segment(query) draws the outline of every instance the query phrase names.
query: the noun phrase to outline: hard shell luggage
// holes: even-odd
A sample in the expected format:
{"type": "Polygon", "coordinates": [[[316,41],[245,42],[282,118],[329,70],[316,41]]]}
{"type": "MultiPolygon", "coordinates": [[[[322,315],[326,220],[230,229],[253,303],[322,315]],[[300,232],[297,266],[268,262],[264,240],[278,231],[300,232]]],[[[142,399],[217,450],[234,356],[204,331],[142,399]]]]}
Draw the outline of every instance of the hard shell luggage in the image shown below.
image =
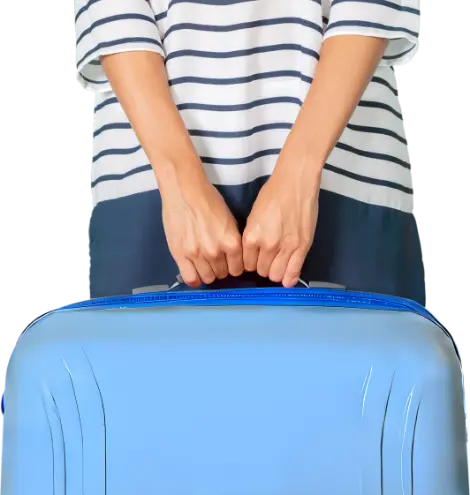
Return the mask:
{"type": "Polygon", "coordinates": [[[335,290],[270,288],[211,291],[189,291],[137,294],[129,297],[96,299],[54,311],[36,320],[22,334],[9,364],[6,383],[1,495],[468,495],[465,417],[461,368],[458,353],[450,334],[421,305],[399,298],[335,290]]]}

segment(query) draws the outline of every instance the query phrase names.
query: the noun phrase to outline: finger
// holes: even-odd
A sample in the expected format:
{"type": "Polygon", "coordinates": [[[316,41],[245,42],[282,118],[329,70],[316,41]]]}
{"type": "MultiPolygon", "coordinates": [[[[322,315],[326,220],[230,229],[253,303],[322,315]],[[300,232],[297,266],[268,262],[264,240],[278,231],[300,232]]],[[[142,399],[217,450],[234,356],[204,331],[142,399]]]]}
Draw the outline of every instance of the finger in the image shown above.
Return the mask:
{"type": "Polygon", "coordinates": [[[247,248],[249,249],[244,248],[243,251],[243,259],[244,267],[245,271],[250,272],[256,272],[257,268],[257,264],[259,253],[259,249],[257,248],[247,248]]]}
{"type": "Polygon", "coordinates": [[[225,253],[218,248],[214,243],[204,249],[202,253],[202,257],[206,260],[214,274],[215,278],[221,279],[225,278],[228,274],[227,260],[225,258],[225,253]]]}
{"type": "Polygon", "coordinates": [[[228,267],[228,270],[231,276],[237,277],[243,274],[245,267],[244,268],[243,252],[241,238],[239,236],[226,243],[224,247],[226,255],[226,259],[228,267]]]}
{"type": "Polygon", "coordinates": [[[249,235],[243,238],[243,261],[245,270],[249,272],[255,272],[257,269],[257,265],[259,253],[259,246],[255,239],[251,238],[249,235]]]}
{"type": "Polygon", "coordinates": [[[270,249],[261,248],[258,258],[257,265],[257,271],[260,276],[267,278],[269,274],[272,264],[279,252],[277,248],[268,248],[270,249]]]}
{"type": "Polygon", "coordinates": [[[192,288],[198,288],[201,284],[201,280],[199,276],[195,266],[190,260],[186,258],[179,259],[181,260],[176,260],[180,273],[182,279],[185,284],[192,288]]]}
{"type": "Polygon", "coordinates": [[[298,283],[303,265],[308,251],[304,249],[297,249],[291,256],[288,263],[282,282],[283,286],[287,288],[294,287],[298,283]]]}
{"type": "Polygon", "coordinates": [[[209,262],[212,269],[217,279],[223,279],[227,277],[229,272],[228,270],[228,266],[226,258],[224,254],[222,254],[214,258],[206,260],[209,262]]]}
{"type": "Polygon", "coordinates": [[[225,267],[224,266],[225,275],[220,278],[225,278],[229,274],[233,277],[239,277],[244,272],[242,248],[242,239],[240,234],[236,229],[235,232],[230,235],[225,236],[220,246],[224,255],[225,267]]]}
{"type": "Polygon", "coordinates": [[[234,277],[239,277],[244,273],[245,269],[243,259],[243,254],[241,250],[238,254],[234,255],[227,254],[227,259],[229,274],[234,277]]]}
{"type": "Polygon", "coordinates": [[[291,257],[295,250],[291,248],[283,248],[278,254],[273,261],[269,273],[269,277],[271,281],[279,283],[282,282],[286,272],[289,261],[291,257]]]}
{"type": "Polygon", "coordinates": [[[206,284],[210,284],[214,282],[216,278],[216,276],[209,262],[205,258],[199,257],[192,261],[198,273],[198,274],[202,281],[206,284]]]}

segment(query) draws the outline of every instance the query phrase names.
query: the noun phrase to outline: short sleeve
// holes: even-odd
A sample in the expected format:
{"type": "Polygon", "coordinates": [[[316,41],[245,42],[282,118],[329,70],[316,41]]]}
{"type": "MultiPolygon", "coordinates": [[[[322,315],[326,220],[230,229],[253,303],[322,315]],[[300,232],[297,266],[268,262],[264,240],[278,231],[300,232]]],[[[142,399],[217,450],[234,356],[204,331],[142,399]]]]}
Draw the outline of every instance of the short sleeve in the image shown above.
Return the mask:
{"type": "Polygon", "coordinates": [[[418,42],[420,19],[419,0],[332,0],[327,14],[328,18],[325,34],[325,38],[338,35],[360,35],[384,38],[389,40],[388,46],[380,65],[395,65],[407,63],[415,54],[418,48],[418,42]]]}
{"type": "Polygon", "coordinates": [[[156,22],[154,11],[147,0],[74,0],[75,6],[76,50],[76,58],[79,80],[84,87],[99,92],[105,92],[111,89],[100,62],[100,57],[104,55],[132,51],[151,51],[165,56],[156,22]]]}

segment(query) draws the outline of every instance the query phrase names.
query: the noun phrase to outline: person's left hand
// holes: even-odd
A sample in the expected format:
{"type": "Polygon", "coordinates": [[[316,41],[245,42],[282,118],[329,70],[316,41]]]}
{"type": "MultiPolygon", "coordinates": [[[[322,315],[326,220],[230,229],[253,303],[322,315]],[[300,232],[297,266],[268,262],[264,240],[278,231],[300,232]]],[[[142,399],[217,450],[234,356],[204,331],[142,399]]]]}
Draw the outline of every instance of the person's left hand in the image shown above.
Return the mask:
{"type": "Polygon", "coordinates": [[[257,271],[260,276],[267,277],[274,282],[282,282],[284,287],[293,287],[298,283],[302,267],[313,241],[318,212],[318,200],[321,177],[321,167],[317,167],[308,158],[300,158],[290,147],[285,147],[280,156],[274,172],[260,192],[249,216],[243,235],[243,255],[245,271],[257,271]]]}

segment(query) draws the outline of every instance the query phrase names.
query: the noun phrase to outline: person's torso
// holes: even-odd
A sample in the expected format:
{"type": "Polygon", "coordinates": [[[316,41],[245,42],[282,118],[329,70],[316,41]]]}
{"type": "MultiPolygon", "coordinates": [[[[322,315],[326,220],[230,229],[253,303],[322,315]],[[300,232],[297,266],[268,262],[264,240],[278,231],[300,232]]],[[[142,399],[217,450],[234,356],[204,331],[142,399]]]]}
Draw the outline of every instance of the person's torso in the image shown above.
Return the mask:
{"type": "MultiPolygon", "coordinates": [[[[210,0],[188,2],[184,0],[151,0],[166,57],[166,68],[172,95],[209,177],[215,185],[249,187],[261,177],[269,176],[313,80],[320,53],[328,10],[316,0],[256,0],[252,1],[210,0]]],[[[409,160],[394,71],[389,67],[379,67],[325,167],[322,185],[324,189],[362,201],[410,212],[412,208],[412,190],[409,160]]],[[[96,96],[93,170],[92,174],[94,203],[158,188],[151,166],[113,93],[101,93],[96,96]]]]}

